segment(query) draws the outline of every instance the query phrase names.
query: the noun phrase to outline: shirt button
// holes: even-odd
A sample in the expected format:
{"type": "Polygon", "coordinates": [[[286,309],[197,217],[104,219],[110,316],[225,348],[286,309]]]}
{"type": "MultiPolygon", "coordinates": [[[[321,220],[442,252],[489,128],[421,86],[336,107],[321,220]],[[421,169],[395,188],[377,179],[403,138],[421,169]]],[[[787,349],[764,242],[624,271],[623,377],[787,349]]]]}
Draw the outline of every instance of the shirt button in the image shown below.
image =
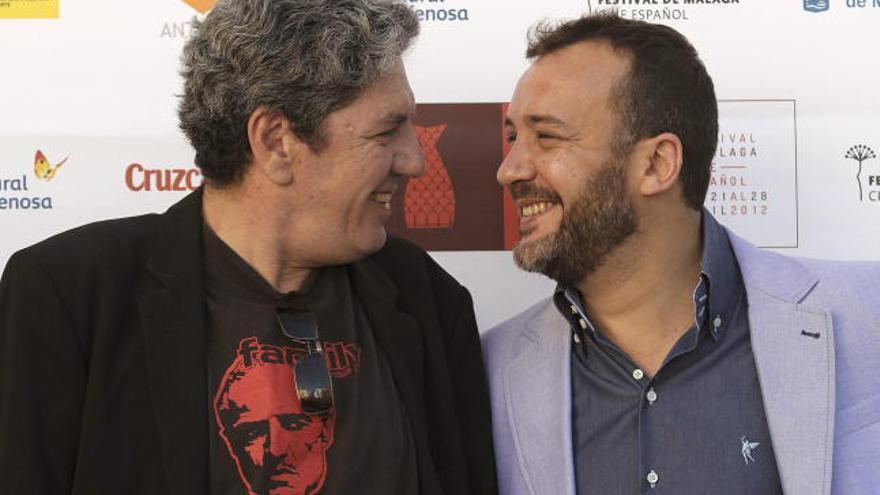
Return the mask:
{"type": "Polygon", "coordinates": [[[570,305],[570,310],[572,314],[577,314],[578,312],[578,311],[575,305],[570,305]]]}
{"type": "Polygon", "coordinates": [[[652,404],[657,400],[658,396],[654,389],[652,388],[647,392],[646,397],[650,405],[651,404],[652,404]]]}
{"type": "Polygon", "coordinates": [[[579,323],[580,327],[584,330],[586,330],[588,325],[585,319],[579,319],[579,323]]]}
{"type": "Polygon", "coordinates": [[[652,470],[647,474],[646,479],[646,481],[650,484],[651,488],[654,488],[659,480],[659,475],[653,470],[652,470]]]}
{"type": "Polygon", "coordinates": [[[713,321],[713,326],[716,331],[717,331],[720,326],[722,325],[722,320],[720,315],[716,315],[716,316],[713,321]]]}
{"type": "Polygon", "coordinates": [[[580,344],[581,342],[581,340],[577,333],[573,333],[573,339],[576,344],[580,344]]]}
{"type": "Polygon", "coordinates": [[[636,380],[641,380],[644,376],[644,372],[640,369],[635,369],[632,373],[632,377],[636,380]]]}

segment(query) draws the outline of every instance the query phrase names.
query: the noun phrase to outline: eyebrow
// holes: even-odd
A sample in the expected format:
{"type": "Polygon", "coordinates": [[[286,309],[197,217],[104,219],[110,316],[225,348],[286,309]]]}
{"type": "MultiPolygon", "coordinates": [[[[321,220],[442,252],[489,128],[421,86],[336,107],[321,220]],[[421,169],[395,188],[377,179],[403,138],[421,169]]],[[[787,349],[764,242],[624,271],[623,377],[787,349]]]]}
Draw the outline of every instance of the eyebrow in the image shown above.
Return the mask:
{"type": "Polygon", "coordinates": [[[410,118],[410,115],[406,113],[392,112],[394,113],[389,113],[383,116],[381,120],[384,123],[393,124],[398,125],[406,121],[410,118]]]}
{"type": "Polygon", "coordinates": [[[388,108],[382,116],[380,120],[385,123],[399,124],[409,120],[414,119],[418,110],[418,106],[414,99],[410,98],[409,102],[405,107],[395,106],[388,108]]]}
{"type": "MultiPolygon", "coordinates": [[[[556,117],[549,115],[529,115],[526,119],[531,125],[540,124],[546,124],[565,129],[569,127],[564,121],[556,117]]],[[[505,117],[504,124],[507,127],[515,127],[515,125],[509,117],[505,117]]]]}

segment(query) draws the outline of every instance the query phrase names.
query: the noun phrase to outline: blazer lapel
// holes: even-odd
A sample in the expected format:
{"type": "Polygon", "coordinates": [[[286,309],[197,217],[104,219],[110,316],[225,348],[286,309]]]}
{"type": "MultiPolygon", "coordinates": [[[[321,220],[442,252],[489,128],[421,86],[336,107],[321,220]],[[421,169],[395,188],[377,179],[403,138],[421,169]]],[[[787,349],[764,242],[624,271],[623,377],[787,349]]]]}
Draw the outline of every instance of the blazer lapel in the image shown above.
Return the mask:
{"type": "Polygon", "coordinates": [[[808,495],[829,495],[831,488],[831,481],[835,408],[834,338],[831,314],[825,310],[800,303],[818,282],[815,276],[794,260],[755,248],[744,241],[731,235],[746,286],[752,347],[762,392],[766,415],[784,492],[808,495]]]}
{"type": "Polygon", "coordinates": [[[170,494],[199,494],[207,492],[208,412],[205,353],[204,310],[201,252],[201,192],[198,191],[171,208],[164,216],[158,239],[147,265],[156,279],[139,300],[140,319],[143,327],[148,380],[164,466],[170,494]]]}
{"type": "Polygon", "coordinates": [[[571,433],[570,338],[568,324],[551,303],[525,326],[526,340],[520,354],[514,358],[505,372],[503,383],[507,414],[523,475],[530,492],[534,495],[574,495],[574,472],[571,433]]]}
{"type": "Polygon", "coordinates": [[[421,491],[426,494],[438,493],[440,483],[435,471],[427,445],[427,418],[425,408],[425,393],[424,350],[421,327],[417,320],[397,308],[398,288],[372,259],[366,258],[350,265],[350,273],[354,292],[366,315],[377,343],[388,362],[397,391],[407,415],[417,451],[421,491]]]}
{"type": "Polygon", "coordinates": [[[351,265],[350,271],[355,295],[360,302],[369,321],[378,345],[384,352],[404,403],[412,414],[422,410],[424,390],[420,384],[424,383],[423,356],[423,349],[420,326],[415,319],[399,310],[396,305],[398,293],[397,287],[373,261],[368,258],[351,265]]]}

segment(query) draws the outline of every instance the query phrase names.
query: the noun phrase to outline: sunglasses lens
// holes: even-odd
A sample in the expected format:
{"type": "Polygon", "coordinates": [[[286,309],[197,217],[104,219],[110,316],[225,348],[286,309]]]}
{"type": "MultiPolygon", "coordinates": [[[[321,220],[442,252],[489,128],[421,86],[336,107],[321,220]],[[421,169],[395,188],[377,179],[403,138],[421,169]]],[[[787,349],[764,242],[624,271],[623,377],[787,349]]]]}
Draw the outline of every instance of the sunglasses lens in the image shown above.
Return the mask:
{"type": "Polygon", "coordinates": [[[290,338],[302,340],[313,340],[318,338],[318,329],[312,312],[286,311],[284,312],[279,312],[278,316],[283,333],[290,338]]]}
{"type": "Polygon", "coordinates": [[[333,405],[332,383],[323,353],[303,355],[296,365],[295,374],[297,392],[303,411],[309,413],[316,413],[328,411],[333,405]]]}

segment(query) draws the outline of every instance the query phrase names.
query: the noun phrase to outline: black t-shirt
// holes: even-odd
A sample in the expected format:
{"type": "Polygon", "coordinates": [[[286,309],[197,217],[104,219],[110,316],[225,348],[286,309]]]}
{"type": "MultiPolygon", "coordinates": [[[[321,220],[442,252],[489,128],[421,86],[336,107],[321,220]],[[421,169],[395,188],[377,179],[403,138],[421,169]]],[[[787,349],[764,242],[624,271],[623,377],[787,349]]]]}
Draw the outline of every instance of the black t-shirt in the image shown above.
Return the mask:
{"type": "Polygon", "coordinates": [[[409,495],[418,493],[417,468],[411,431],[386,360],[359,303],[353,295],[346,266],[329,266],[316,271],[300,292],[280,294],[205,225],[205,281],[208,318],[208,367],[210,418],[210,485],[212,494],[332,495],[365,494],[388,494],[409,495]],[[296,361],[307,352],[306,346],[287,338],[281,331],[275,312],[287,309],[313,312],[332,379],[335,408],[326,414],[304,413],[296,395],[294,372],[296,361]]]}

